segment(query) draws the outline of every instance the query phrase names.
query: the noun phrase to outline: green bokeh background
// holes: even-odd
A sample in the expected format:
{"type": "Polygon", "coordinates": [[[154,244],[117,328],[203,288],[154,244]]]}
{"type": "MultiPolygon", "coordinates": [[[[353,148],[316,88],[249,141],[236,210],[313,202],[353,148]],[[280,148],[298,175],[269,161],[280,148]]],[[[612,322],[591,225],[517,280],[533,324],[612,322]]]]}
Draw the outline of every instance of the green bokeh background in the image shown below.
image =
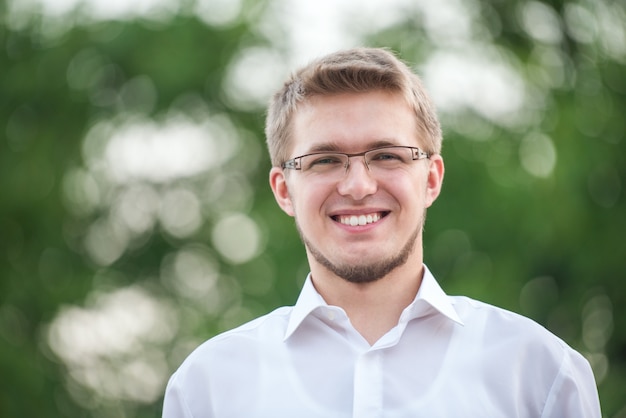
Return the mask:
{"type": "MultiPolygon", "coordinates": [[[[292,220],[277,209],[266,180],[269,167],[263,138],[264,100],[238,92],[233,73],[243,57],[274,57],[276,80],[291,70],[286,16],[275,15],[271,31],[260,31],[257,22],[277,3],[242,1],[238,16],[223,24],[210,24],[193,13],[197,1],[182,2],[175,13],[124,19],[93,20],[81,9],[54,19],[35,9],[15,14],[15,2],[0,1],[0,417],[159,417],[165,380],[189,352],[203,340],[281,305],[293,304],[308,268],[292,220]],[[198,171],[179,169],[180,175],[110,177],[108,150],[115,133],[138,124],[166,131],[176,124],[206,127],[219,161],[198,171]]],[[[597,376],[604,417],[626,417],[626,202],[624,190],[626,179],[626,5],[608,0],[544,2],[487,0],[462,2],[476,26],[471,32],[477,53],[487,53],[514,70],[528,99],[514,123],[491,118],[471,105],[490,99],[475,91],[467,106],[442,109],[446,171],[443,193],[428,214],[424,243],[426,262],[449,294],[467,295],[530,316],[587,356],[597,376]],[[528,22],[543,16],[533,32],[528,22]]],[[[362,45],[390,47],[420,72],[435,53],[464,55],[464,49],[433,35],[436,31],[421,8],[405,6],[402,17],[382,28],[357,19],[345,23],[362,45]]],[[[249,78],[268,90],[262,68],[248,67],[249,78]]]]}

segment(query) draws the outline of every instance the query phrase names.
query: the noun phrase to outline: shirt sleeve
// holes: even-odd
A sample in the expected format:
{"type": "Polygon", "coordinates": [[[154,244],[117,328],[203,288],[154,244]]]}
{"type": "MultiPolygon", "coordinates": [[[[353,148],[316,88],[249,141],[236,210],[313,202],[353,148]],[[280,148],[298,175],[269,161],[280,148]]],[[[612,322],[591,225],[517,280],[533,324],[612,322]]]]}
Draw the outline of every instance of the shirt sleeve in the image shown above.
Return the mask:
{"type": "Polygon", "coordinates": [[[587,360],[580,354],[568,348],[566,352],[558,374],[550,391],[541,418],[550,418],[565,417],[572,418],[601,418],[601,411],[595,379],[591,368],[587,360]]]}
{"type": "Polygon", "coordinates": [[[175,373],[170,379],[166,388],[163,406],[162,418],[193,418],[193,415],[185,400],[183,387],[182,389],[180,382],[176,379],[177,375],[175,373]]]}

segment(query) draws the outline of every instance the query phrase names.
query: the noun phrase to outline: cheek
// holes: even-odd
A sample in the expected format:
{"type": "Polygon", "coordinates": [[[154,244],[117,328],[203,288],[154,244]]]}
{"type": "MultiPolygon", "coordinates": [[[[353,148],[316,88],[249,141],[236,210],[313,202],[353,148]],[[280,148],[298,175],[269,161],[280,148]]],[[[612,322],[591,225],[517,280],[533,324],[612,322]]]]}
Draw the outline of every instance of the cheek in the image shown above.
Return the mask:
{"type": "Polygon", "coordinates": [[[310,181],[306,183],[300,182],[294,182],[289,184],[289,195],[294,206],[299,208],[298,209],[310,211],[310,210],[319,209],[332,193],[332,189],[328,184],[324,184],[319,182],[310,181]]]}
{"type": "Polygon", "coordinates": [[[302,218],[302,214],[300,209],[307,208],[310,204],[306,201],[309,200],[307,191],[301,186],[296,183],[289,185],[288,193],[289,199],[291,203],[293,214],[293,216],[302,218]]]}
{"type": "Polygon", "coordinates": [[[416,179],[408,177],[399,177],[401,178],[396,178],[392,181],[386,182],[384,190],[399,202],[404,205],[414,203],[420,200],[424,199],[426,187],[426,181],[421,179],[416,179]]]}
{"type": "Polygon", "coordinates": [[[324,208],[329,199],[332,194],[329,192],[328,187],[299,187],[301,188],[290,189],[290,197],[295,215],[301,221],[307,220],[308,221],[314,220],[324,215],[324,208]]]}

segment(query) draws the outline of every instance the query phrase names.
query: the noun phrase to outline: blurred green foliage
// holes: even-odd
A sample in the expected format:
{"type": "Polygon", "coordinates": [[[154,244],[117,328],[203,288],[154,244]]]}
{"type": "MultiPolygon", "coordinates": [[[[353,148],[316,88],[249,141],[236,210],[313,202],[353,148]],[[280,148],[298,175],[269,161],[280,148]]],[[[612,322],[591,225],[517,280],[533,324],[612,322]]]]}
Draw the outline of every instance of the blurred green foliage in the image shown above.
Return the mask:
{"type": "MultiPolygon", "coordinates": [[[[38,416],[158,417],[166,379],[190,350],[205,339],[283,304],[293,304],[308,268],[292,220],[279,211],[267,185],[268,160],[263,146],[263,102],[237,89],[247,76],[252,84],[268,84],[256,62],[278,56],[269,68],[285,74],[288,44],[266,37],[255,24],[265,9],[262,3],[245,4],[240,17],[222,25],[209,25],[185,9],[163,20],[89,21],[77,11],[67,29],[36,13],[15,23],[8,2],[0,5],[0,417],[38,416]],[[184,142],[199,149],[198,155],[181,152],[184,142]],[[167,165],[182,155],[183,165],[167,165]],[[193,141],[206,133],[206,142],[193,141]]],[[[471,25],[464,31],[418,7],[404,9],[403,18],[373,34],[363,29],[363,22],[352,22],[366,45],[392,47],[430,81],[450,64],[462,80],[499,81],[471,65],[480,57],[513,71],[524,99],[516,108],[503,83],[502,90],[443,91],[467,101],[461,106],[441,105],[446,171],[443,194],[429,212],[425,235],[426,262],[449,293],[465,294],[532,317],[589,357],[597,377],[605,417],[626,417],[626,249],[622,240],[626,227],[626,45],[623,4],[607,2],[545,2],[486,0],[464,4],[471,25]]]]}

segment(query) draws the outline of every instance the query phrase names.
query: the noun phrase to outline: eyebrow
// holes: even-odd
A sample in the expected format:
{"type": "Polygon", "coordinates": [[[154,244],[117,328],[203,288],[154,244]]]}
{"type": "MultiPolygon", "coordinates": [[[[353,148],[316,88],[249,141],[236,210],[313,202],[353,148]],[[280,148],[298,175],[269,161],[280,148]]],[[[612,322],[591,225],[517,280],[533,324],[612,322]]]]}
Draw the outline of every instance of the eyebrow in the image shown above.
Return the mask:
{"type": "MultiPolygon", "coordinates": [[[[307,153],[328,152],[342,152],[340,147],[334,142],[328,142],[316,145],[310,148],[307,153]]],[[[390,139],[380,139],[375,141],[367,143],[365,149],[368,150],[383,147],[392,146],[396,146],[398,145],[397,141],[390,139]]]]}

